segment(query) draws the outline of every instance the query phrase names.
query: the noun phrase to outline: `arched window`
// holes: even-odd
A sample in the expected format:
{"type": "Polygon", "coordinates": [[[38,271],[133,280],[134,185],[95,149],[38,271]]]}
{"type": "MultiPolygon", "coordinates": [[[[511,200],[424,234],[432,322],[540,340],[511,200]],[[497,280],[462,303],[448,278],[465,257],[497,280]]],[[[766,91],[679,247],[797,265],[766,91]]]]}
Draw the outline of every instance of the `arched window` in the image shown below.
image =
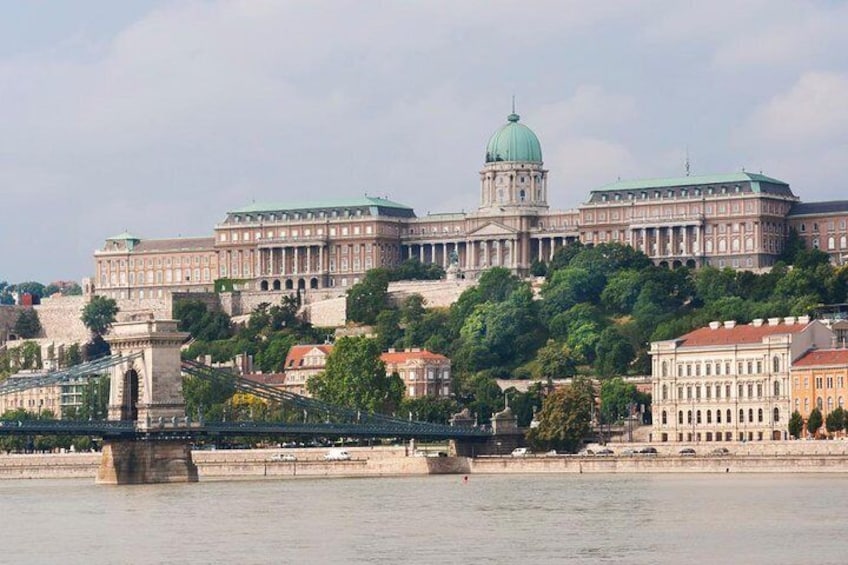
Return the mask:
{"type": "Polygon", "coordinates": [[[692,411],[690,410],[688,411],[687,412],[687,424],[691,424],[692,422],[692,411]]]}
{"type": "Polygon", "coordinates": [[[827,396],[827,408],[828,412],[831,412],[833,409],[833,398],[829,396],[828,398],[827,396]]]}
{"type": "Polygon", "coordinates": [[[732,423],[732,413],[730,409],[727,409],[726,414],[726,422],[729,423],[727,424],[732,423]]]}
{"type": "Polygon", "coordinates": [[[668,375],[668,363],[665,361],[663,361],[661,367],[661,371],[662,377],[667,377],[668,375]]]}
{"type": "Polygon", "coordinates": [[[780,420],[779,408],[775,407],[773,411],[773,419],[774,423],[778,423],[780,420]]]}
{"type": "Polygon", "coordinates": [[[748,413],[748,422],[751,423],[754,421],[753,413],[753,409],[751,408],[749,408],[748,413]]]}
{"type": "Polygon", "coordinates": [[[716,413],[716,423],[718,423],[720,424],[722,420],[722,415],[721,410],[717,410],[716,413]]]}
{"type": "Polygon", "coordinates": [[[775,380],[773,388],[774,390],[774,396],[779,398],[780,394],[780,382],[775,380]]]}
{"type": "Polygon", "coordinates": [[[663,425],[667,424],[667,412],[664,410],[661,415],[662,419],[662,423],[663,425]]]}
{"type": "Polygon", "coordinates": [[[819,410],[822,410],[823,408],[823,402],[821,397],[818,397],[816,401],[816,405],[819,410]]]}
{"type": "Polygon", "coordinates": [[[682,410],[678,412],[678,422],[679,424],[683,424],[683,412],[682,410]]]}
{"type": "Polygon", "coordinates": [[[744,423],[744,409],[739,409],[739,424],[744,423]]]}
{"type": "Polygon", "coordinates": [[[708,423],[708,424],[712,423],[712,414],[711,410],[707,410],[706,413],[706,423],[708,423]]]}
{"type": "Polygon", "coordinates": [[[668,387],[664,384],[662,387],[662,398],[663,400],[667,400],[668,387]]]}
{"type": "Polygon", "coordinates": [[[758,422],[763,422],[763,411],[761,407],[759,410],[758,408],[758,422]]]}
{"type": "Polygon", "coordinates": [[[773,372],[779,372],[780,370],[780,360],[779,356],[774,356],[772,362],[773,360],[773,372]]]}
{"type": "Polygon", "coordinates": [[[696,415],[696,422],[697,424],[701,424],[702,422],[702,417],[701,410],[697,410],[696,415]]]}

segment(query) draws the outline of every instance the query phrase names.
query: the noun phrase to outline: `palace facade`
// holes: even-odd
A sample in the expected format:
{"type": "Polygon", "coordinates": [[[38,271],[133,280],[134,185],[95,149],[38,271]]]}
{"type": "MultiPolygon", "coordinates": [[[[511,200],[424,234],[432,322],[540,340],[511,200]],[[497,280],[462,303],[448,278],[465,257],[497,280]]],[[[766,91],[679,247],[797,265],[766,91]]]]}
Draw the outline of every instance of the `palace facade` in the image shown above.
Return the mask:
{"type": "Polygon", "coordinates": [[[95,252],[94,292],[120,298],[162,297],[173,291],[210,291],[217,279],[232,279],[240,289],[261,291],[270,290],[344,288],[356,283],[370,268],[395,265],[411,257],[453,269],[468,279],[488,268],[501,265],[520,275],[528,275],[534,262],[548,262],[556,249],[573,240],[589,244],[620,242],[641,250],[659,265],[699,267],[705,265],[759,270],[774,265],[793,227],[809,246],[821,248],[840,264],[848,254],[848,201],[801,203],[787,183],[764,175],[745,172],[635,181],[621,181],[590,191],[587,201],[574,210],[552,211],[547,203],[549,183],[538,138],[513,112],[489,140],[479,178],[480,205],[476,211],[416,216],[412,208],[384,198],[369,196],[319,202],[255,204],[229,212],[212,230],[212,237],[145,240],[127,233],[108,238],[103,248],[95,252]]]}

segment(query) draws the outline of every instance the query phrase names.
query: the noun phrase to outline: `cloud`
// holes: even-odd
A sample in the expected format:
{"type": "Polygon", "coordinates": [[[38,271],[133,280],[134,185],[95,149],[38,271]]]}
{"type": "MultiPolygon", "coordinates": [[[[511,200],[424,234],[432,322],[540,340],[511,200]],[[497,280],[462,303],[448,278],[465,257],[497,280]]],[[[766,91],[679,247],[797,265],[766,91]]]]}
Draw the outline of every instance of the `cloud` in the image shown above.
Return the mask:
{"type": "Polygon", "coordinates": [[[758,140],[777,150],[781,145],[787,148],[796,148],[815,143],[828,142],[836,138],[845,139],[848,132],[848,73],[813,71],[803,74],[788,92],[778,94],[755,110],[742,131],[738,132],[742,137],[758,140]]]}

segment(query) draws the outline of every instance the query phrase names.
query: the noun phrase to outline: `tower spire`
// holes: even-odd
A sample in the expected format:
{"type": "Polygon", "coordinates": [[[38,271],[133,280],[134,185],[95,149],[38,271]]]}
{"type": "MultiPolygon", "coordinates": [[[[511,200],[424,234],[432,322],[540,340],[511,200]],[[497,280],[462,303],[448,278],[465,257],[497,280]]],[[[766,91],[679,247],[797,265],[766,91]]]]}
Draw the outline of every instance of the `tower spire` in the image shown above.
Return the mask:
{"type": "Polygon", "coordinates": [[[513,93],[512,98],[512,114],[514,114],[516,113],[515,102],[515,96],[513,93]]]}
{"type": "Polygon", "coordinates": [[[689,177],[691,173],[690,162],[688,146],[686,148],[685,160],[684,164],[685,172],[685,177],[689,177]]]}

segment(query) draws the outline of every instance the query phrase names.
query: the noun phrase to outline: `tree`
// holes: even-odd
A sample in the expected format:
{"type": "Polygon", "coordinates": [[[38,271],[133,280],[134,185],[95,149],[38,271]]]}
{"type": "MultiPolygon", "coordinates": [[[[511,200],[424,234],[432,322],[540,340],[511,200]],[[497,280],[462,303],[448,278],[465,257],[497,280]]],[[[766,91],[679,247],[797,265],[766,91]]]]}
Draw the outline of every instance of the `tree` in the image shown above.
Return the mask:
{"type": "Polygon", "coordinates": [[[600,390],[601,413],[604,423],[614,423],[619,421],[624,417],[628,415],[631,404],[635,403],[636,399],[636,386],[630,383],[626,383],[621,377],[617,377],[603,381],[600,390]]]}
{"type": "Polygon", "coordinates": [[[113,299],[101,296],[94,296],[90,302],[83,309],[81,319],[83,323],[91,332],[95,336],[102,336],[106,334],[115,321],[118,308],[115,300],[113,299]]]}
{"type": "MultiPolygon", "coordinates": [[[[231,322],[227,315],[218,311],[210,311],[205,302],[198,300],[179,300],[174,304],[173,317],[179,321],[178,330],[189,332],[196,340],[211,341],[228,338],[231,334],[231,322]]],[[[253,322],[253,314],[249,321],[253,322]]]]}
{"type": "Polygon", "coordinates": [[[73,343],[75,344],[70,345],[65,355],[65,367],[72,367],[80,364],[83,362],[83,358],[80,346],[78,343],[73,343]]]}
{"type": "Polygon", "coordinates": [[[328,403],[368,412],[392,413],[396,410],[403,396],[403,381],[395,374],[387,375],[385,365],[380,358],[381,351],[376,340],[363,337],[343,337],[336,341],[333,350],[328,356],[325,371],[307,380],[307,388],[314,397],[328,403]]]}
{"type": "Polygon", "coordinates": [[[260,343],[258,350],[255,356],[255,365],[264,373],[282,372],[284,363],[287,355],[291,347],[296,344],[297,340],[296,336],[284,333],[277,333],[260,343]]]}
{"type": "Polygon", "coordinates": [[[375,323],[379,312],[387,306],[387,291],[389,280],[389,272],[385,269],[379,268],[368,271],[362,281],[352,286],[346,295],[347,320],[354,322],[371,325],[375,323]]]}
{"type": "Polygon", "coordinates": [[[19,315],[15,323],[14,328],[15,333],[21,338],[27,339],[36,338],[42,332],[42,327],[36,310],[32,308],[25,308],[19,315]]]}
{"type": "Polygon", "coordinates": [[[826,418],[825,425],[828,433],[831,434],[845,429],[845,409],[838,407],[828,414],[826,418]]]}
{"type": "Polygon", "coordinates": [[[796,439],[799,439],[803,430],[803,418],[800,413],[796,410],[791,414],[790,419],[788,425],[788,429],[790,436],[796,439]]]}
{"type": "Polygon", "coordinates": [[[574,376],[576,373],[576,364],[569,349],[565,344],[549,339],[544,347],[539,349],[536,356],[538,371],[537,377],[544,379],[560,378],[574,376]]]}
{"type": "Polygon", "coordinates": [[[595,347],[595,369],[598,375],[605,377],[626,374],[629,367],[635,356],[635,352],[629,341],[619,333],[617,329],[612,326],[602,331],[595,347]]]}
{"type": "Polygon", "coordinates": [[[193,418],[198,417],[214,421],[220,421],[223,417],[225,403],[235,394],[235,378],[206,379],[195,377],[187,376],[182,379],[182,385],[186,414],[193,418]]]}
{"type": "Polygon", "coordinates": [[[535,450],[545,451],[553,449],[566,452],[575,452],[580,446],[584,437],[590,432],[592,408],[594,403],[591,383],[583,379],[575,379],[572,384],[558,389],[549,394],[543,402],[541,410],[538,415],[538,426],[528,431],[527,440],[535,450]]]}
{"type": "Polygon", "coordinates": [[[419,421],[436,423],[441,424],[448,424],[453,414],[459,412],[459,405],[454,399],[448,398],[438,398],[431,396],[414,397],[406,397],[402,400],[398,409],[398,416],[404,418],[408,417],[411,414],[412,419],[419,421]]]}
{"type": "Polygon", "coordinates": [[[821,411],[817,408],[814,408],[808,417],[807,424],[807,429],[809,433],[815,436],[821,427],[823,423],[823,419],[821,411]]]}

